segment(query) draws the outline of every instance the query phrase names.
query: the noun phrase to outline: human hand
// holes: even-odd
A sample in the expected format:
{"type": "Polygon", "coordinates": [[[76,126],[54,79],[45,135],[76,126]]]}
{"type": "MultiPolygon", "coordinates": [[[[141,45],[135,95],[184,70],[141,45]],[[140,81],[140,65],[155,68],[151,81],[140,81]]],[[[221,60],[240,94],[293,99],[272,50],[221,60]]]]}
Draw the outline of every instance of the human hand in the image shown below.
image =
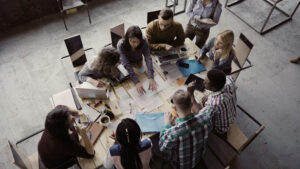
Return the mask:
{"type": "Polygon", "coordinates": [[[196,81],[193,81],[189,83],[187,87],[187,90],[189,94],[193,95],[196,85],[195,87],[196,83],[196,81]]]}
{"type": "Polygon", "coordinates": [[[157,85],[156,81],[152,78],[150,78],[149,81],[149,88],[148,89],[152,91],[158,90],[157,89],[157,85]]]}
{"type": "Polygon", "coordinates": [[[173,46],[166,44],[165,45],[165,50],[169,51],[173,49],[173,46]]]}
{"type": "Polygon", "coordinates": [[[142,95],[146,93],[146,92],[141,83],[142,82],[138,82],[136,85],[136,86],[138,93],[142,95]]]}
{"type": "Polygon", "coordinates": [[[164,124],[167,125],[171,125],[175,119],[174,115],[173,117],[172,115],[169,111],[168,113],[164,113],[164,124]]]}
{"type": "Polygon", "coordinates": [[[223,50],[221,49],[217,49],[214,54],[214,61],[219,60],[221,57],[223,53],[223,50]]]}
{"type": "Polygon", "coordinates": [[[76,128],[77,131],[80,136],[82,137],[86,136],[87,138],[87,133],[86,129],[82,126],[81,125],[77,125],[76,128]]]}

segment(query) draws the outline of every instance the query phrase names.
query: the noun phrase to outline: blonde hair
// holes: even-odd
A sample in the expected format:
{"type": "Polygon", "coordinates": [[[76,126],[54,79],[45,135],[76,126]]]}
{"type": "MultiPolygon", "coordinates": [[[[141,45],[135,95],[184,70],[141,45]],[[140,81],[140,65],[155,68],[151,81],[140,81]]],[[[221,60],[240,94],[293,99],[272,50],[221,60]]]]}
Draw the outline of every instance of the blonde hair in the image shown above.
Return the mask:
{"type": "Polygon", "coordinates": [[[227,58],[230,54],[230,52],[234,52],[234,50],[232,46],[233,46],[234,39],[234,35],[233,31],[229,30],[226,30],[222,32],[217,35],[214,42],[213,53],[215,53],[217,49],[216,48],[218,40],[218,39],[222,39],[221,40],[224,44],[223,53],[221,57],[221,59],[223,59],[227,58]]]}

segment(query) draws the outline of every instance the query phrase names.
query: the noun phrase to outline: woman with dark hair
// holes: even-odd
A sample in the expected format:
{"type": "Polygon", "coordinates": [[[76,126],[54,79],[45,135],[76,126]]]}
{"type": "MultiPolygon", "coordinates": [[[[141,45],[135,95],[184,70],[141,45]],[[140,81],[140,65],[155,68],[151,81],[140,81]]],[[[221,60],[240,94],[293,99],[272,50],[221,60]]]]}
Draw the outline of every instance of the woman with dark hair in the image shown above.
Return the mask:
{"type": "Polygon", "coordinates": [[[114,145],[110,148],[104,161],[104,168],[110,168],[114,165],[118,169],[150,169],[149,163],[151,158],[151,149],[152,145],[150,139],[146,139],[141,142],[141,131],[139,126],[133,119],[126,118],[121,121],[117,128],[116,133],[116,140],[119,144],[114,145]]]}
{"type": "Polygon", "coordinates": [[[114,78],[118,78],[120,74],[117,68],[117,66],[120,60],[120,55],[117,50],[111,47],[107,47],[102,49],[98,56],[96,57],[91,61],[86,63],[78,75],[81,82],[85,82],[86,81],[97,87],[102,87],[103,83],[97,80],[103,77],[114,78]]]}
{"type": "Polygon", "coordinates": [[[48,168],[56,168],[60,166],[60,168],[67,168],[74,165],[74,161],[70,161],[69,163],[65,163],[69,160],[76,157],[89,158],[93,158],[94,154],[93,146],[89,140],[85,130],[77,126],[77,131],[75,129],[73,123],[74,125],[75,118],[79,116],[78,111],[72,110],[66,106],[59,105],[55,107],[52,111],[48,113],[45,123],[45,129],[41,138],[38,144],[38,149],[39,157],[43,165],[48,168]],[[82,138],[84,142],[85,147],[80,145],[78,136],[77,132],[82,138]],[[60,165],[64,164],[63,166],[60,165]]]}
{"type": "Polygon", "coordinates": [[[142,74],[145,71],[142,69],[143,63],[143,56],[148,69],[149,89],[153,91],[157,89],[157,85],[154,79],[154,72],[152,63],[152,59],[150,53],[149,45],[147,41],[143,36],[141,30],[138,26],[132,26],[127,29],[125,36],[125,38],[120,40],[118,43],[117,48],[120,53],[121,57],[121,62],[125,67],[129,73],[131,78],[135,84],[137,88],[137,91],[141,94],[145,94],[145,91],[146,92],[134,71],[133,67],[137,67],[142,74]]]}

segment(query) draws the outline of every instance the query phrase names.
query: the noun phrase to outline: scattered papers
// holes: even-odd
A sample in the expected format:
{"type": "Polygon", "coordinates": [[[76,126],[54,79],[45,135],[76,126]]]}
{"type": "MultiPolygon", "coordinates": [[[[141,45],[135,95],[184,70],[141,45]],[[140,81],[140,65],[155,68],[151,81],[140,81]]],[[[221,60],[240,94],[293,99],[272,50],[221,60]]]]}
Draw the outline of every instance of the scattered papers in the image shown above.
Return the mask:
{"type": "Polygon", "coordinates": [[[155,76],[154,78],[157,84],[157,89],[156,91],[152,91],[148,89],[149,85],[149,81],[147,81],[142,84],[146,92],[143,96],[138,93],[136,88],[133,88],[128,91],[139,107],[143,112],[148,112],[153,110],[157,108],[163,104],[163,102],[158,95],[158,91],[159,92],[166,88],[166,84],[163,79],[159,76],[155,76]]]}

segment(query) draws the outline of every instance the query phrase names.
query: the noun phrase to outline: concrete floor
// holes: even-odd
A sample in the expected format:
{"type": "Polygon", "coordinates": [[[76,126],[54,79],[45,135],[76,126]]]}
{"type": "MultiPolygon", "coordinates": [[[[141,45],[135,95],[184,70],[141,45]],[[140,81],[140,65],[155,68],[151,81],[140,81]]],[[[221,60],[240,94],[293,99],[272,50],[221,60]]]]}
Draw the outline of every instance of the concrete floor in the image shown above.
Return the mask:
{"type": "MultiPolygon", "coordinates": [[[[146,26],[146,12],[161,9],[166,1],[160,0],[147,1],[143,0],[103,0],[99,1],[95,0],[89,4],[93,24],[89,25],[86,11],[82,8],[78,13],[67,16],[67,23],[70,31],[65,31],[60,15],[51,16],[1,33],[0,38],[0,79],[1,97],[0,106],[2,110],[0,126],[1,130],[0,143],[0,169],[7,169],[15,168],[11,161],[7,145],[7,139],[14,142],[35,131],[42,128],[46,114],[51,108],[49,97],[53,94],[67,88],[68,82],[73,80],[72,71],[69,59],[60,63],[59,58],[68,54],[63,39],[76,34],[80,34],[85,47],[93,47],[97,53],[106,44],[110,42],[109,28],[124,22],[126,27],[135,24],[141,26],[146,26]]],[[[255,117],[260,121],[266,124],[266,129],[256,139],[234,162],[232,168],[249,169],[297,169],[300,165],[300,121],[300,65],[290,64],[289,60],[300,55],[299,49],[300,45],[300,10],[295,13],[293,20],[263,36],[255,32],[224,8],[219,25],[211,29],[210,37],[214,36],[219,32],[226,29],[232,29],[237,37],[242,32],[254,43],[254,47],[249,57],[255,67],[242,72],[237,82],[238,87],[238,102],[255,117]]],[[[270,7],[262,1],[248,1],[238,6],[232,8],[257,27],[270,7]]],[[[280,5],[285,9],[290,11],[296,5],[297,1],[285,1],[280,5]]],[[[185,13],[174,17],[185,26],[188,20],[185,13]]],[[[37,139],[28,143],[30,151],[35,151],[37,139]]],[[[274,16],[282,18],[279,14],[275,12],[274,16]]],[[[225,0],[219,1],[224,4],[225,0]]],[[[271,19],[275,21],[279,19],[271,19]]]]}

